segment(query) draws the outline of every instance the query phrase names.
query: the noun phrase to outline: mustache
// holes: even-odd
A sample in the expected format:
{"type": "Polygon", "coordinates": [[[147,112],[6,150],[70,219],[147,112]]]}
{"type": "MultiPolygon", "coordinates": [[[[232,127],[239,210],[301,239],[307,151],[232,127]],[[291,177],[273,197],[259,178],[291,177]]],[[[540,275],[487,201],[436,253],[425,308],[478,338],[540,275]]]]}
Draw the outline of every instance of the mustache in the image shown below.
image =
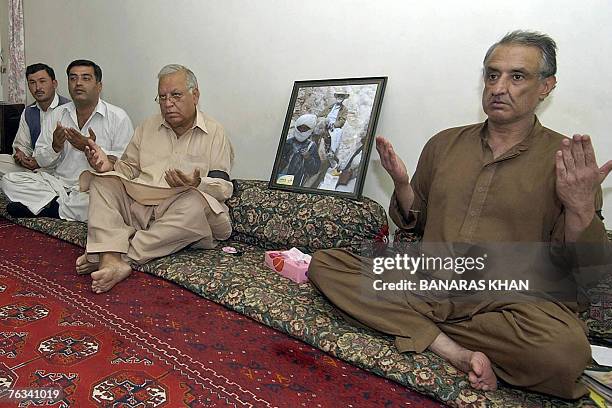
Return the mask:
{"type": "Polygon", "coordinates": [[[490,103],[498,103],[509,104],[512,102],[507,98],[493,95],[488,98],[488,99],[490,103]]]}

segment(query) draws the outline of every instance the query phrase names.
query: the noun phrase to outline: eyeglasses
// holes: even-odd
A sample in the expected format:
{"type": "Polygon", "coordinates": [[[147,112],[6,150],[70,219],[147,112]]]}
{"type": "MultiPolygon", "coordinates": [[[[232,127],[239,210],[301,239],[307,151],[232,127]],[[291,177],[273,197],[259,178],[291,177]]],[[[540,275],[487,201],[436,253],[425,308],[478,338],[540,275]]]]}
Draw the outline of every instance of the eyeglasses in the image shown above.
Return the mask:
{"type": "Polygon", "coordinates": [[[173,103],[175,103],[179,101],[184,97],[184,93],[178,92],[174,92],[167,94],[163,95],[159,95],[155,98],[155,102],[160,103],[160,104],[169,101],[173,103]]]}

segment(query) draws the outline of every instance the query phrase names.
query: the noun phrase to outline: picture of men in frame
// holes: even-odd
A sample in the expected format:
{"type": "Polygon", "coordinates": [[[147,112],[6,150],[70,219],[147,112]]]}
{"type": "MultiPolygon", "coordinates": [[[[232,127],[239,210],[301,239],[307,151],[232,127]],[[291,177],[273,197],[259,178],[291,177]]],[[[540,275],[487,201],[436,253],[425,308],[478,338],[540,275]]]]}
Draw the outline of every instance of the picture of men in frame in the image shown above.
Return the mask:
{"type": "Polygon", "coordinates": [[[286,120],[284,133],[278,153],[270,186],[276,188],[331,194],[348,195],[354,197],[360,197],[375,124],[380,106],[386,78],[376,78],[368,83],[364,83],[365,77],[352,85],[349,80],[310,81],[296,82],[286,120]]]}

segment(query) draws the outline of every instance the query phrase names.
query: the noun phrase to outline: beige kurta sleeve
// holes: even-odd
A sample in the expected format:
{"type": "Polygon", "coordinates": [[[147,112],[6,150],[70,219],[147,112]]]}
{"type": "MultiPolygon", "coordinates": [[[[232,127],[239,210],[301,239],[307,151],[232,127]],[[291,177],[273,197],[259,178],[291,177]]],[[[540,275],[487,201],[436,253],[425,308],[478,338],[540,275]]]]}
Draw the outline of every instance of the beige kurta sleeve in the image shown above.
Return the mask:
{"type": "Polygon", "coordinates": [[[133,137],[127,146],[121,158],[117,160],[114,166],[114,170],[122,174],[127,178],[131,180],[137,178],[140,174],[140,148],[143,137],[143,125],[139,125],[136,129],[133,137]]]}
{"type": "Polygon", "coordinates": [[[231,197],[233,192],[233,186],[229,177],[233,159],[233,148],[229,139],[225,134],[224,129],[220,126],[216,126],[213,132],[211,128],[212,144],[211,142],[209,173],[203,177],[197,189],[210,195],[220,202],[223,202],[231,197]],[[227,175],[227,180],[221,177],[227,175]]]}

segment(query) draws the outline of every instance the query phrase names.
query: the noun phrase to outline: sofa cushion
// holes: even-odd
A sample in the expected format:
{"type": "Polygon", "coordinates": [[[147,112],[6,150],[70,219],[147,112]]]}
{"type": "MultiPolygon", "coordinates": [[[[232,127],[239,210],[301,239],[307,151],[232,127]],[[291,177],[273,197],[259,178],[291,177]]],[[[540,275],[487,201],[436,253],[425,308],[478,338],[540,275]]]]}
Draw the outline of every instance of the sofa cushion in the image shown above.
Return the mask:
{"type": "Polygon", "coordinates": [[[234,196],[227,201],[233,224],[233,240],[269,249],[280,249],[297,247],[308,252],[313,252],[319,249],[336,248],[345,248],[358,252],[364,242],[379,239],[385,239],[388,230],[386,212],[379,203],[367,198],[357,201],[342,197],[290,192],[269,189],[266,181],[246,180],[236,180],[234,196]]]}

